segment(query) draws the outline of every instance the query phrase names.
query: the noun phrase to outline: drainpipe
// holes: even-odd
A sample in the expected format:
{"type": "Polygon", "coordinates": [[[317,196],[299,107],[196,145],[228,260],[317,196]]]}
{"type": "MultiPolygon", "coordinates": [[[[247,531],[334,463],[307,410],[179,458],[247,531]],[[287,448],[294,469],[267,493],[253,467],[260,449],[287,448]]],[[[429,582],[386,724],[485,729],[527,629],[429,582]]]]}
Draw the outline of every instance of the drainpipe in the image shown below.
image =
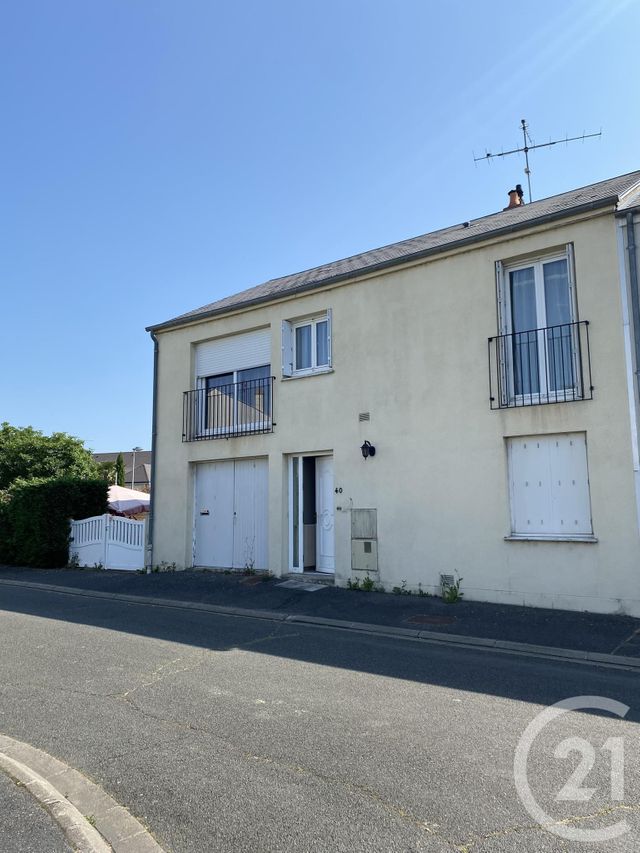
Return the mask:
{"type": "Polygon", "coordinates": [[[157,395],[158,373],[158,361],[159,345],[157,337],[155,333],[151,330],[150,334],[154,344],[153,390],[152,417],[152,435],[151,458],[152,462],[150,492],[150,509],[148,539],[149,559],[149,565],[153,568],[154,528],[155,510],[154,506],[155,484],[157,473],[157,457],[156,453],[157,433],[157,395]]]}
{"type": "Polygon", "coordinates": [[[629,280],[631,296],[635,352],[635,365],[636,385],[640,397],[640,304],[638,274],[637,252],[635,239],[634,218],[634,211],[629,211],[626,216],[627,246],[627,250],[629,262],[629,280]]]}

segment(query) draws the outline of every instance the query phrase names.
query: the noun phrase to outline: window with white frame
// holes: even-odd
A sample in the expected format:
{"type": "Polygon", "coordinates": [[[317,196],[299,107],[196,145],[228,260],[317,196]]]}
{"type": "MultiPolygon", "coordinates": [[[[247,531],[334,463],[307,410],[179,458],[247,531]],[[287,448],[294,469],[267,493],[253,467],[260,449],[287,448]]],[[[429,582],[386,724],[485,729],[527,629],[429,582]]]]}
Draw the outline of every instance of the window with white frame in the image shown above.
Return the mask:
{"type": "Polygon", "coordinates": [[[499,381],[503,404],[527,405],[543,402],[560,402],[580,398],[582,376],[580,326],[577,321],[577,310],[574,280],[572,246],[568,245],[562,251],[514,263],[497,263],[497,275],[500,333],[497,339],[500,370],[499,381]]]}
{"type": "Polygon", "coordinates": [[[194,354],[194,388],[185,394],[183,405],[183,440],[195,440],[272,431],[272,417],[271,332],[269,327],[196,343],[194,354]]]}
{"type": "Polygon", "coordinates": [[[234,371],[204,378],[206,398],[205,419],[205,429],[209,431],[226,431],[231,428],[242,430],[259,429],[267,425],[271,417],[271,375],[270,365],[234,371]]]}
{"type": "Polygon", "coordinates": [[[512,527],[511,538],[564,539],[593,539],[586,440],[586,433],[566,433],[560,434],[523,436],[506,439],[507,447],[512,527]]]}
{"type": "Polygon", "coordinates": [[[296,321],[284,321],[282,325],[282,368],[283,376],[294,376],[325,372],[331,368],[331,309],[325,313],[296,321]]]}

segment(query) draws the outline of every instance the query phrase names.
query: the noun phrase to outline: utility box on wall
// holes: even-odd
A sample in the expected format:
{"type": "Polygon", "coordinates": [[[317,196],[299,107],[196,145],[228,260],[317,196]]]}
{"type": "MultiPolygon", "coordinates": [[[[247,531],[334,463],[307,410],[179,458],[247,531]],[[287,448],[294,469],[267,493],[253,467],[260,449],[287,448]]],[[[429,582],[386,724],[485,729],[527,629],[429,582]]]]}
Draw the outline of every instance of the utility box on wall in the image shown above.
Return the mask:
{"type": "Polygon", "coordinates": [[[377,540],[352,540],[352,570],[372,572],[377,572],[378,568],[377,553],[377,540]]]}
{"type": "Polygon", "coordinates": [[[378,572],[377,512],[375,509],[353,509],[351,513],[351,565],[353,571],[378,572]]]}

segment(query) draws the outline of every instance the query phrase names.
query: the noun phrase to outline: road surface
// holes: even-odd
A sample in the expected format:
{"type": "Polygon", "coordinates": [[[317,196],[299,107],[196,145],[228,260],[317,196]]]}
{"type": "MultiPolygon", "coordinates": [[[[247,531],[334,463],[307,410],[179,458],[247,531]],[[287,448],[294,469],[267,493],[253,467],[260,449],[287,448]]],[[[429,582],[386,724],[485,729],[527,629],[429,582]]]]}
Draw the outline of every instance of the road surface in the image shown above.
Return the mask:
{"type": "MultiPolygon", "coordinates": [[[[458,851],[462,853],[494,853],[498,851],[634,851],[640,847],[639,673],[334,630],[2,586],[0,590],[0,733],[34,745],[84,773],[142,821],[166,851],[458,851]],[[544,829],[524,807],[514,782],[514,754],[527,725],[546,707],[565,698],[587,695],[614,700],[631,708],[621,720],[606,710],[576,711],[550,723],[531,745],[526,774],[534,798],[556,830],[603,831],[626,820],[626,831],[613,839],[593,843],[563,838],[544,829]]],[[[23,844],[31,804],[0,775],[0,812],[10,811],[0,822],[1,851],[39,850],[23,844]]],[[[65,850],[64,841],[51,828],[51,851],[65,850]]]]}

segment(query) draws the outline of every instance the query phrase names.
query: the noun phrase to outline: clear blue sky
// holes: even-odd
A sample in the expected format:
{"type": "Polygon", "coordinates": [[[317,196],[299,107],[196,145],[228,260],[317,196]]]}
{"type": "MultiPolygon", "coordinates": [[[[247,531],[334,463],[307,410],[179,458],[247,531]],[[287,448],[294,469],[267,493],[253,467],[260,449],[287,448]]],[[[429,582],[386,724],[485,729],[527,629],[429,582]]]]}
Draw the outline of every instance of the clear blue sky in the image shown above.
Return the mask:
{"type": "Polygon", "coordinates": [[[271,278],[503,208],[507,190],[524,178],[520,157],[474,165],[473,155],[519,145],[519,119],[527,118],[535,142],[603,128],[602,139],[544,150],[533,155],[533,192],[537,198],[640,168],[637,48],[640,0],[515,3],[344,0],[225,3],[212,0],[29,0],[4,4],[0,17],[0,295],[0,420],[78,435],[98,452],[151,446],[152,346],[144,327],[271,278]]]}

